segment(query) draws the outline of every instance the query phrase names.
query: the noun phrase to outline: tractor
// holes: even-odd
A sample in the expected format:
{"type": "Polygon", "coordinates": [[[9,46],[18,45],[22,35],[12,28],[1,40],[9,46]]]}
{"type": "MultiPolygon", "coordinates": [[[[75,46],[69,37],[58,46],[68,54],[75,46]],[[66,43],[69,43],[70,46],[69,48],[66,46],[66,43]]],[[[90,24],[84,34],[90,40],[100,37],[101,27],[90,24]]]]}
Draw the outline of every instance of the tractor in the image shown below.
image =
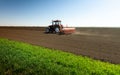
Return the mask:
{"type": "Polygon", "coordinates": [[[51,33],[62,34],[71,34],[75,32],[75,28],[69,27],[63,27],[62,23],[61,25],[61,20],[52,20],[52,25],[50,25],[46,28],[45,32],[47,33],[51,33]]]}

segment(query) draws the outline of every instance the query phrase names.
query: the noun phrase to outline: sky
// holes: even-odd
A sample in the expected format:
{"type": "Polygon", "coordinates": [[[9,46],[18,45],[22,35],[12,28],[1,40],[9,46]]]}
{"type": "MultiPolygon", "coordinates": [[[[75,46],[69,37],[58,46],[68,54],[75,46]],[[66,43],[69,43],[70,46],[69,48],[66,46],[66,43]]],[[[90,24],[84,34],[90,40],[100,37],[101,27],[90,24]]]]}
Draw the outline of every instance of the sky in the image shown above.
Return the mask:
{"type": "Polygon", "coordinates": [[[120,0],[0,0],[0,26],[46,26],[50,25],[52,20],[56,20],[57,19],[62,20],[62,24],[65,26],[76,27],[120,27],[120,0]]]}

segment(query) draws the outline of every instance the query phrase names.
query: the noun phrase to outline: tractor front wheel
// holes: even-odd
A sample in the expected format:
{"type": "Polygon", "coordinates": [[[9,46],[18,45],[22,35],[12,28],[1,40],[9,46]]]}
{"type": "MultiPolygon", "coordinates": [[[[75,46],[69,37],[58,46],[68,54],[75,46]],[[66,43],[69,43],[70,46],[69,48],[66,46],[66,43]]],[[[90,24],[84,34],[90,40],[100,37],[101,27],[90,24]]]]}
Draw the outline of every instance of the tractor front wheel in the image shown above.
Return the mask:
{"type": "Polygon", "coordinates": [[[46,28],[46,31],[44,32],[49,33],[50,32],[49,28],[46,28]]]}

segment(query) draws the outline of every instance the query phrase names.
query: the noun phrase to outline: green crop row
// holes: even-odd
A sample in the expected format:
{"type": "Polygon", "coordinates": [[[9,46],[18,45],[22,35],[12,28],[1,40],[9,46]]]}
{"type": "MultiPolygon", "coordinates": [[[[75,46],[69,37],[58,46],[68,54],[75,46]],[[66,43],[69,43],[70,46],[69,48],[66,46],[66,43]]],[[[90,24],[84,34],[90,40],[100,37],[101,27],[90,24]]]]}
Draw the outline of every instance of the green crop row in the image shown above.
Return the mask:
{"type": "Polygon", "coordinates": [[[30,45],[30,44],[20,42],[12,41],[5,39],[0,39],[0,75],[120,75],[120,65],[117,65],[109,63],[103,62],[96,60],[91,59],[87,57],[77,56],[73,54],[64,52],[57,50],[53,50],[43,47],[30,45]]]}

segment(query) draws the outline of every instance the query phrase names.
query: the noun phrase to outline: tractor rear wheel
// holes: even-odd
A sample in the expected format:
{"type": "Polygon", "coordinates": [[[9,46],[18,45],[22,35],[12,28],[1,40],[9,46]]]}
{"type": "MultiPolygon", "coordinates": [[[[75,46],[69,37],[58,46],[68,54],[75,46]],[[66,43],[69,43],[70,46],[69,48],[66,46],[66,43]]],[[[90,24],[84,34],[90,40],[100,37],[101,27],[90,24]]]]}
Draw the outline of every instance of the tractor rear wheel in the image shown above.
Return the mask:
{"type": "Polygon", "coordinates": [[[61,30],[57,27],[56,29],[55,27],[55,33],[59,33],[60,31],[61,30]]]}

